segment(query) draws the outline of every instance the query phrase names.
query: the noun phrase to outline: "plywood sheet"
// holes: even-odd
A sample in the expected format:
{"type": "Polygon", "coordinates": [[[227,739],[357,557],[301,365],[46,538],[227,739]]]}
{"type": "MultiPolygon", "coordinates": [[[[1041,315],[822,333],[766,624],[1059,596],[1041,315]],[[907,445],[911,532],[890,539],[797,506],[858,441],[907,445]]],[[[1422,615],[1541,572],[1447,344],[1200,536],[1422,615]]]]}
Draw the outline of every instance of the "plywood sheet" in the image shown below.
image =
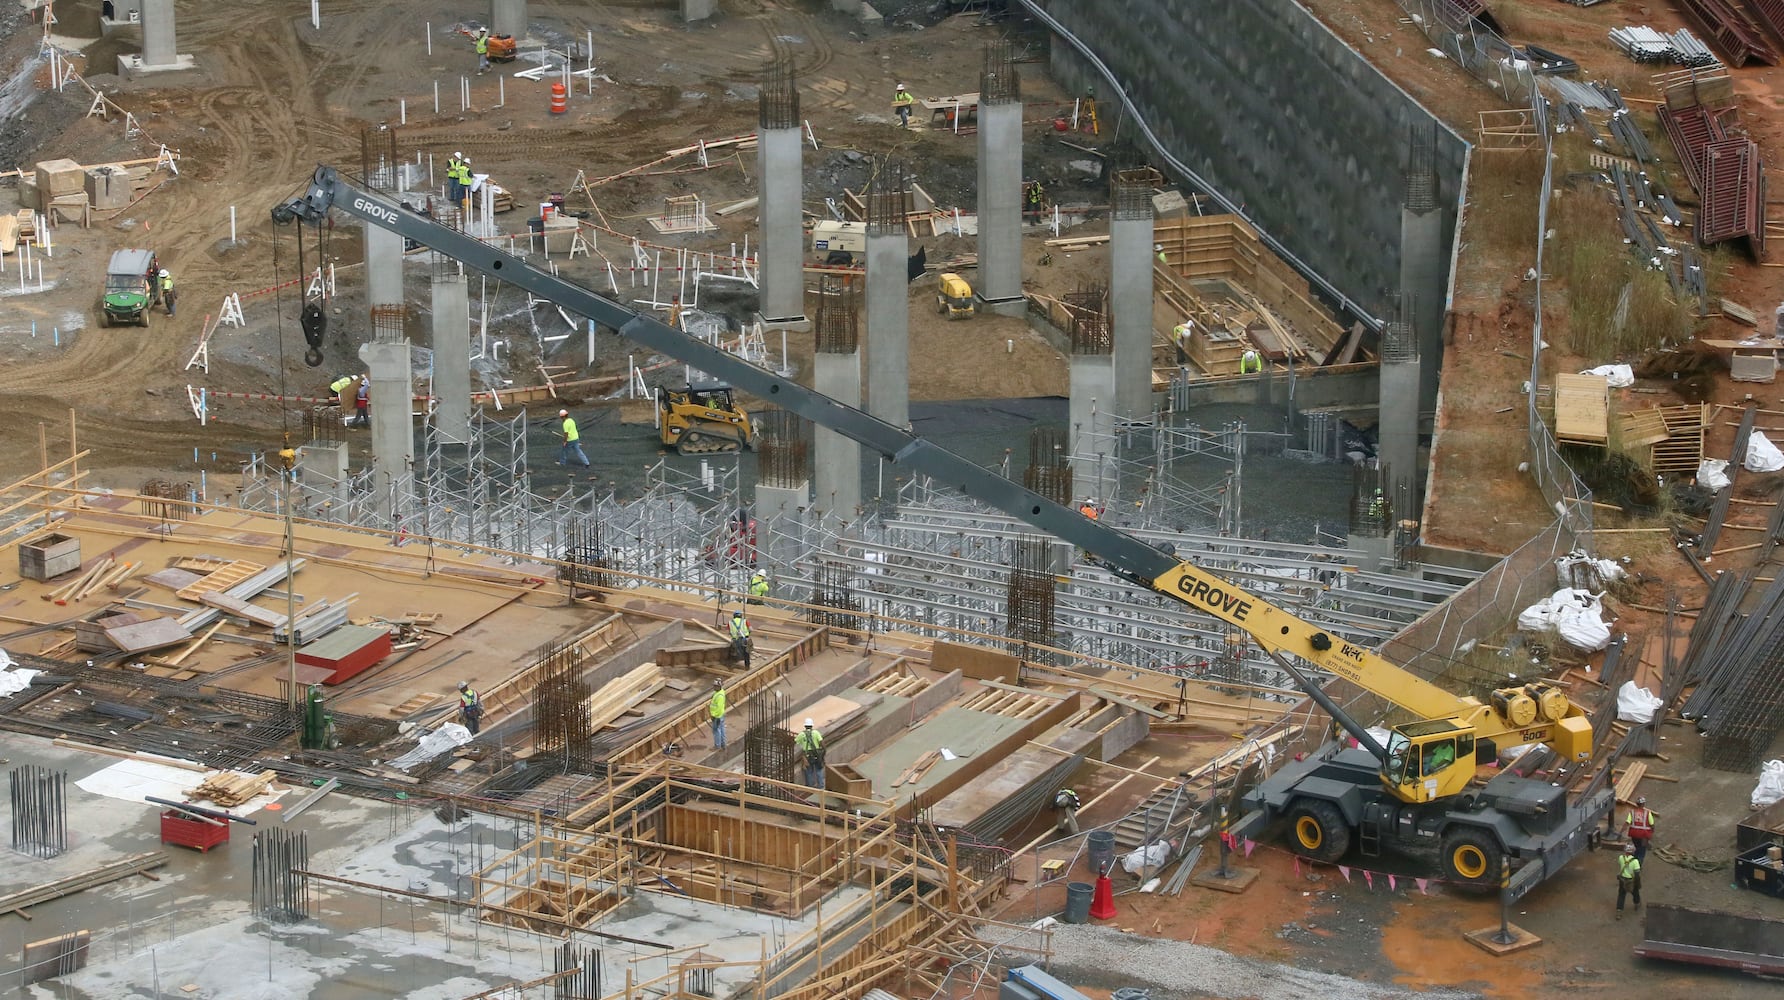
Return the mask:
{"type": "Polygon", "coordinates": [[[813,719],[816,729],[821,733],[828,733],[835,722],[859,710],[861,706],[859,702],[835,696],[827,696],[807,707],[803,713],[789,719],[787,726],[788,730],[796,734],[802,730],[805,718],[813,719]]]}
{"type": "Polygon", "coordinates": [[[1609,391],[1608,380],[1602,375],[1562,374],[1557,376],[1555,390],[1556,436],[1559,441],[1604,444],[1608,439],[1609,391]]]}
{"type": "Polygon", "coordinates": [[[192,639],[190,631],[175,619],[163,617],[104,629],[106,637],[120,649],[127,653],[140,653],[183,643],[192,639]]]}
{"type": "Polygon", "coordinates": [[[167,568],[140,578],[150,585],[177,592],[194,584],[203,578],[202,574],[176,568],[167,568]]]}

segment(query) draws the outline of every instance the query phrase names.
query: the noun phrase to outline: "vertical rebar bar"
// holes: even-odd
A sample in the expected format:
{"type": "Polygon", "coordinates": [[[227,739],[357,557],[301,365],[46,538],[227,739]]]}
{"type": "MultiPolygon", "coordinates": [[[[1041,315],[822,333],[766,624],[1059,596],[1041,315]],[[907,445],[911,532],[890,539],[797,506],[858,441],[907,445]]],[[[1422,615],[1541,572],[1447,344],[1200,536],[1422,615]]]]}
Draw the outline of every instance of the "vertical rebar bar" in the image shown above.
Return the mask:
{"type": "Polygon", "coordinates": [[[14,850],[42,858],[56,857],[67,850],[66,772],[53,771],[36,765],[25,765],[9,771],[9,784],[12,814],[12,841],[14,850]]]}

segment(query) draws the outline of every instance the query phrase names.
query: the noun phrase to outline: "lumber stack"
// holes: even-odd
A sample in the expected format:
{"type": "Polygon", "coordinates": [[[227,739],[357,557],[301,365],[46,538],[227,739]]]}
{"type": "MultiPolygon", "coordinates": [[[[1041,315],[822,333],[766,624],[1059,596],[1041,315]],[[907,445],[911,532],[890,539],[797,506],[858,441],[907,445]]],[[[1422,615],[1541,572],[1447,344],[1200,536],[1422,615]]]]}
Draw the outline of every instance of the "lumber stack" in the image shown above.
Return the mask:
{"type": "Polygon", "coordinates": [[[207,800],[224,807],[232,807],[241,805],[266,791],[276,776],[273,770],[264,770],[257,775],[247,776],[232,772],[224,772],[207,777],[198,787],[187,793],[189,800],[207,800]]]}
{"type": "Polygon", "coordinates": [[[620,718],[663,688],[667,682],[656,662],[647,662],[604,686],[587,700],[588,719],[591,730],[617,726],[620,718]]]}
{"type": "Polygon", "coordinates": [[[71,876],[5,895],[0,897],[0,913],[10,913],[105,884],[164,865],[168,859],[165,854],[157,851],[140,854],[71,876]]]}

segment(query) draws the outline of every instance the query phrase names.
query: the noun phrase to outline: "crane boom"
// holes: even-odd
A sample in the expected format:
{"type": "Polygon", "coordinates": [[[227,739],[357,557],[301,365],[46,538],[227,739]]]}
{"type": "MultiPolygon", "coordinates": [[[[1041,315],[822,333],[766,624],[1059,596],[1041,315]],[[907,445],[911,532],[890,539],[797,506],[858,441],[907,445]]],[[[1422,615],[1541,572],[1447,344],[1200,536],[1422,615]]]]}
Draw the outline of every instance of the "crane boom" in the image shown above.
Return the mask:
{"type": "MultiPolygon", "coordinates": [[[[646,348],[671,357],[855,441],[895,463],[914,470],[1092,554],[1122,576],[1200,610],[1244,632],[1274,656],[1296,656],[1323,670],[1391,701],[1423,719],[1446,719],[1471,728],[1486,739],[1514,733],[1519,743],[1547,742],[1568,760],[1589,756],[1591,732],[1583,710],[1545,690],[1511,689],[1505,705],[1490,705],[1451,693],[1400,668],[1373,651],[1333,635],[1168,552],[1050,500],[903,429],[766,370],[650,316],[534,266],[479,239],[406,209],[391,198],[351,183],[333,167],[318,166],[305,194],[273,209],[274,221],[319,223],[335,208],[447,255],[610,328],[646,348]],[[1533,712],[1511,709],[1514,704],[1540,707],[1533,712]]],[[[1380,756],[1379,749],[1349,719],[1339,719],[1380,756]]]]}

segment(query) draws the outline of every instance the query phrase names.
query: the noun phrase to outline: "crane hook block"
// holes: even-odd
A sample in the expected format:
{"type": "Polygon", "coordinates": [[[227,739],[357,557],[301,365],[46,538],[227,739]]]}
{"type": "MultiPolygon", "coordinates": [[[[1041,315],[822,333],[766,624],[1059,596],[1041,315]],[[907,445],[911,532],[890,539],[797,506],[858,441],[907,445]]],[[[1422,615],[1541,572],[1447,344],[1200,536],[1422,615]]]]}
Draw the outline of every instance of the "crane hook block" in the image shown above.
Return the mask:
{"type": "Polygon", "coordinates": [[[324,358],[321,349],[312,347],[307,350],[304,356],[304,360],[309,367],[316,368],[322,365],[324,358]]]}
{"type": "Polygon", "coordinates": [[[300,316],[300,323],[307,343],[314,348],[320,348],[327,328],[327,316],[319,303],[312,302],[305,305],[300,316]]]}

